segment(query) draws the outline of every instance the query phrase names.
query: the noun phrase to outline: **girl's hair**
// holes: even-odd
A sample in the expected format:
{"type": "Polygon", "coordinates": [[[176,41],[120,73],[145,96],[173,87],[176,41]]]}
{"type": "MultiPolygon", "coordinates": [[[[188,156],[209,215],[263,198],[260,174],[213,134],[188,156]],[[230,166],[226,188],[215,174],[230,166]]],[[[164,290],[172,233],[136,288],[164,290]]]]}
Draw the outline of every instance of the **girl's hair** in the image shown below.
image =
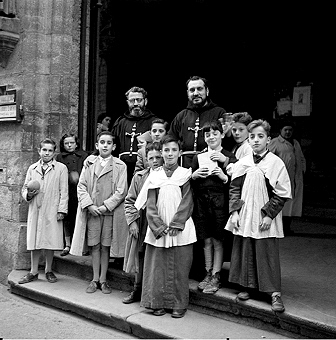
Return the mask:
{"type": "Polygon", "coordinates": [[[178,144],[179,150],[181,150],[181,144],[180,140],[179,140],[175,137],[171,135],[167,134],[169,135],[166,135],[162,138],[160,142],[162,146],[171,142],[174,142],[178,144]]]}
{"type": "Polygon", "coordinates": [[[66,151],[64,145],[64,140],[69,137],[73,137],[75,139],[76,145],[76,149],[77,151],[80,147],[80,145],[78,137],[74,134],[70,133],[71,134],[64,134],[61,138],[59,143],[60,147],[60,152],[64,152],[66,151]]]}
{"type": "Polygon", "coordinates": [[[103,119],[107,117],[111,118],[112,121],[112,119],[111,115],[105,112],[100,114],[99,114],[97,118],[97,123],[102,123],[103,119]]]}
{"type": "Polygon", "coordinates": [[[270,136],[270,132],[271,128],[270,124],[265,120],[259,119],[257,120],[255,120],[248,124],[247,129],[249,133],[254,129],[257,127],[261,126],[265,131],[267,136],[270,136]]]}
{"type": "Polygon", "coordinates": [[[241,123],[247,126],[252,121],[252,117],[246,112],[237,112],[239,113],[234,113],[232,117],[233,118],[233,122],[236,122],[241,123]]]}
{"type": "Polygon", "coordinates": [[[146,144],[145,151],[146,156],[147,156],[149,151],[161,151],[161,143],[159,142],[150,142],[146,144]]]}
{"type": "Polygon", "coordinates": [[[99,133],[96,138],[96,142],[98,143],[101,136],[105,135],[112,136],[112,140],[115,145],[115,143],[116,139],[114,135],[109,131],[103,131],[99,133]]]}
{"type": "Polygon", "coordinates": [[[49,138],[47,138],[43,139],[40,143],[40,149],[41,149],[43,144],[50,144],[54,146],[54,151],[56,151],[56,146],[57,148],[55,141],[49,138]]]}
{"type": "Polygon", "coordinates": [[[215,120],[208,122],[203,125],[202,129],[203,137],[205,133],[210,131],[211,130],[217,131],[216,130],[220,131],[221,135],[223,132],[223,127],[220,121],[218,120],[215,120]]]}
{"type": "Polygon", "coordinates": [[[165,130],[168,132],[169,124],[168,122],[163,119],[159,118],[157,118],[153,120],[151,124],[151,129],[155,123],[164,125],[165,130]]]}

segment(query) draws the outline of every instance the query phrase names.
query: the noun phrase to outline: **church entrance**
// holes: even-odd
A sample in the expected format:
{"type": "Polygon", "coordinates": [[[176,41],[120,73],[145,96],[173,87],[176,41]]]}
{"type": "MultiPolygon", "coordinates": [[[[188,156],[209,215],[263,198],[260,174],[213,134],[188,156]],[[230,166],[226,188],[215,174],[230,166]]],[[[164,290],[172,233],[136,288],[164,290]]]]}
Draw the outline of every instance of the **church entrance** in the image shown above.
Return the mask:
{"type": "MultiPolygon", "coordinates": [[[[312,85],[312,111],[309,117],[295,117],[298,127],[298,136],[307,160],[306,185],[309,189],[306,196],[314,205],[318,201],[325,206],[331,207],[335,202],[335,180],[330,181],[336,167],[336,161],[328,156],[328,149],[323,145],[333,145],[333,133],[320,135],[318,131],[317,117],[327,119],[330,110],[331,78],[326,76],[330,74],[332,55],[330,41],[331,30],[327,20],[321,21],[319,9],[299,8],[268,8],[254,5],[227,5],[224,1],[196,0],[175,1],[167,0],[117,0],[102,2],[100,40],[100,54],[106,67],[102,69],[100,77],[106,79],[104,100],[104,106],[111,115],[113,121],[127,110],[124,93],[133,86],[144,87],[148,93],[148,108],[158,116],[171,122],[175,115],[187,105],[186,82],[190,76],[199,75],[208,79],[211,99],[228,112],[248,111],[254,119],[265,118],[275,127],[273,117],[277,102],[285,92],[292,97],[294,86],[312,85]],[[331,191],[327,198],[323,198],[325,190],[331,191]],[[316,179],[320,179],[320,184],[316,185],[316,179]]],[[[273,134],[279,132],[273,128],[273,134]]]]}

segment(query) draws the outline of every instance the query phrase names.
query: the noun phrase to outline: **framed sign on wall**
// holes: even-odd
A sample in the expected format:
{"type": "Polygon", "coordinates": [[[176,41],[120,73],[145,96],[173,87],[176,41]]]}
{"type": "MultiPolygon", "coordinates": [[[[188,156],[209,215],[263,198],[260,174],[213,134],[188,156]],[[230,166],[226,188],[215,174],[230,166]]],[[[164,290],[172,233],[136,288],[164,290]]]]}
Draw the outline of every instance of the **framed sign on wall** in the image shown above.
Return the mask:
{"type": "Polygon", "coordinates": [[[311,86],[304,86],[302,87],[294,87],[293,94],[293,108],[292,115],[295,116],[310,116],[311,110],[311,86]]]}
{"type": "Polygon", "coordinates": [[[20,122],[22,119],[22,115],[21,94],[21,90],[13,89],[9,89],[4,86],[0,86],[0,122],[5,121],[15,121],[20,122]]]}

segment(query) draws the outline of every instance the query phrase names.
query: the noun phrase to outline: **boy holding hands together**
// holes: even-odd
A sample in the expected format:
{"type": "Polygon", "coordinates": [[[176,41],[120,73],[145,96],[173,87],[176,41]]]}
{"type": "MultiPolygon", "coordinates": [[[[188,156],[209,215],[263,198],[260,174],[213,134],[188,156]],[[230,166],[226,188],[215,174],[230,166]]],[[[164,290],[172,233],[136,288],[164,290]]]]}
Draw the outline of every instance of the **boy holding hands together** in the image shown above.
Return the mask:
{"type": "Polygon", "coordinates": [[[111,155],[115,147],[113,140],[113,135],[108,131],[103,131],[97,137],[96,149],[100,152],[98,156],[94,155],[89,156],[86,160],[79,181],[77,189],[79,204],[79,208],[82,212],[86,210],[86,226],[79,223],[82,213],[77,213],[77,217],[73,242],[70,253],[76,255],[81,253],[78,248],[80,230],[86,227],[87,241],[88,246],[92,248],[92,257],[93,279],[86,290],[87,293],[94,293],[99,287],[105,295],[111,293],[111,289],[106,281],[106,276],[109,262],[111,242],[112,242],[113,216],[116,208],[123,202],[127,192],[127,175],[125,163],[111,155]]]}

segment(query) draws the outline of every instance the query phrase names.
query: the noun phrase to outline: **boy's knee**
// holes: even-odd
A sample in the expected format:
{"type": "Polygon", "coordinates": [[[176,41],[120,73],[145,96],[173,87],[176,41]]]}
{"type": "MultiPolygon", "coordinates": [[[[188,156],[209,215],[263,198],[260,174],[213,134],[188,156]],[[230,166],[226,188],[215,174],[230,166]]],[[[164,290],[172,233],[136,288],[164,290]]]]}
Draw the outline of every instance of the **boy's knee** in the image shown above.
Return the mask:
{"type": "Polygon", "coordinates": [[[97,244],[92,246],[92,250],[93,252],[98,251],[100,251],[101,248],[101,244],[99,243],[97,244]]]}

